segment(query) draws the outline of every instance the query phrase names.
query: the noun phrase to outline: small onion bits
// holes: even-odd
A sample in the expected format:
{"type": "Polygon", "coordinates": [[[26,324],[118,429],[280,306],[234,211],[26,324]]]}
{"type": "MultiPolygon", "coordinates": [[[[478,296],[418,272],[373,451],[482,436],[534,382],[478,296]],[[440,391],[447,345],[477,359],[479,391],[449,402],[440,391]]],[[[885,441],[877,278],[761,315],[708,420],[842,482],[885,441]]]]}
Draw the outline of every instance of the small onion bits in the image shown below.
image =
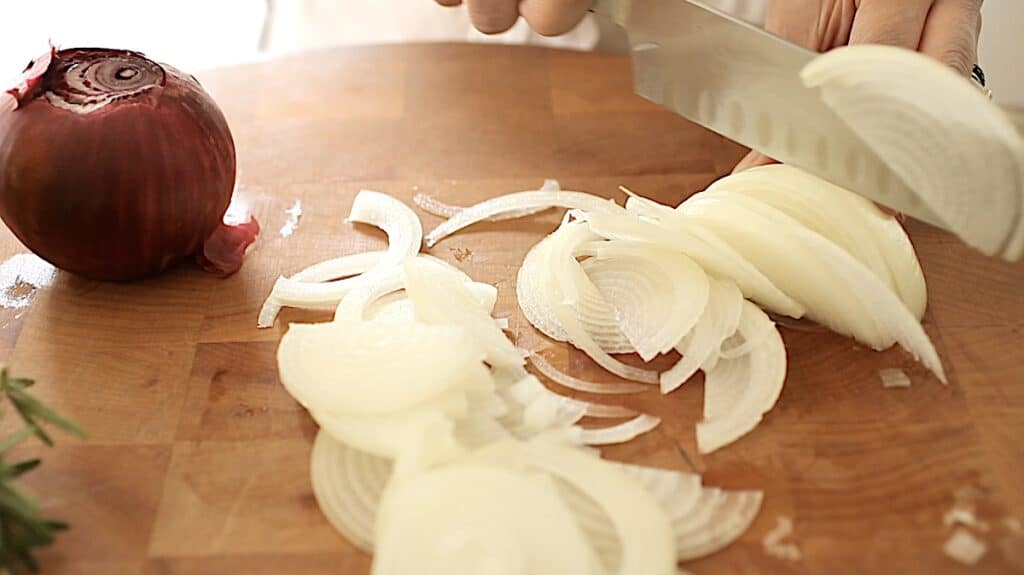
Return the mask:
{"type": "Polygon", "coordinates": [[[233,227],[222,223],[233,193],[236,170],[235,146],[226,119],[216,104],[193,77],[131,51],[103,49],[53,49],[31,63],[16,86],[0,96],[0,217],[26,247],[58,267],[91,279],[121,281],[154,275],[187,258],[196,258],[206,270],[228,276],[239,269],[246,248],[255,240],[259,227],[255,220],[233,227]]]}

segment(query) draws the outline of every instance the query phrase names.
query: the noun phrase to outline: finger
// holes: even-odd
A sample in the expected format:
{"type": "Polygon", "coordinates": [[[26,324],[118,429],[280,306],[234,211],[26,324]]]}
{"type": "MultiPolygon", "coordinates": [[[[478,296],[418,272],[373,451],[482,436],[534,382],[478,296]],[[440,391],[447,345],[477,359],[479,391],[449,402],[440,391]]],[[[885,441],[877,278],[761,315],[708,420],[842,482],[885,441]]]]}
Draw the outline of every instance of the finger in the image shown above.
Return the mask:
{"type": "Polygon", "coordinates": [[[519,15],[518,8],[518,0],[466,0],[467,8],[471,22],[476,29],[485,34],[496,34],[504,32],[511,28],[517,20],[519,15]]]}
{"type": "Polygon", "coordinates": [[[757,151],[752,151],[737,164],[732,173],[738,173],[749,169],[778,163],[777,161],[757,151]]]}
{"type": "Polygon", "coordinates": [[[452,7],[461,5],[462,0],[435,0],[439,5],[448,7],[452,7]]]}
{"type": "Polygon", "coordinates": [[[920,51],[952,67],[963,75],[969,75],[973,67],[978,61],[978,46],[981,23],[981,0],[937,0],[925,25],[920,46],[920,51]]]}
{"type": "Polygon", "coordinates": [[[901,47],[917,50],[920,44],[926,20],[934,0],[901,0],[897,2],[890,0],[861,0],[850,35],[850,44],[881,44],[901,47]]]}
{"type": "Polygon", "coordinates": [[[546,36],[554,36],[566,33],[572,30],[583,18],[592,4],[592,0],[522,0],[518,10],[536,33],[546,36]]]}
{"type": "Polygon", "coordinates": [[[795,43],[815,51],[824,51],[840,46],[846,45],[849,41],[851,27],[856,11],[856,0],[839,0],[828,3],[827,7],[819,0],[769,0],[766,11],[765,24],[766,30],[795,43]]]}

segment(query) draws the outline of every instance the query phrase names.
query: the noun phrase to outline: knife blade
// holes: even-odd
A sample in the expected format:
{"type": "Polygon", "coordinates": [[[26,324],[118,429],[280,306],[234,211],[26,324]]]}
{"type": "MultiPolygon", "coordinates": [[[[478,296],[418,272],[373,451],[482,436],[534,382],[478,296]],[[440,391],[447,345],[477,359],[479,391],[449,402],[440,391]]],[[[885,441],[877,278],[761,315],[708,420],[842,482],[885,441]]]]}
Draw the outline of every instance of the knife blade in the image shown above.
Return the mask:
{"type": "Polygon", "coordinates": [[[805,87],[799,73],[817,54],[710,7],[688,0],[596,0],[592,12],[611,19],[628,32],[634,67],[634,89],[637,94],[719,134],[787,164],[796,166],[875,202],[946,230],[950,228],[818,97],[816,90],[805,87]]]}

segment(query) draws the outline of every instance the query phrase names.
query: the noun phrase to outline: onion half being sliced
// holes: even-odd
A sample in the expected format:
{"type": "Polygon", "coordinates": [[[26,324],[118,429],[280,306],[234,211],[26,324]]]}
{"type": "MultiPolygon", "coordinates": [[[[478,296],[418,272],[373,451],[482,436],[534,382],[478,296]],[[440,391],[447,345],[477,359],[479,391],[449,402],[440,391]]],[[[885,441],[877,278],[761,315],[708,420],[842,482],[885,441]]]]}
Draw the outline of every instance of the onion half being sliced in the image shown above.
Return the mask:
{"type": "Polygon", "coordinates": [[[802,71],[803,84],[820,90],[821,97],[852,130],[867,143],[925,204],[969,244],[990,255],[1000,254],[1017,260],[1020,246],[1013,240],[1020,232],[1024,198],[1024,142],[1010,117],[969,80],[937,60],[911,50],[887,46],[865,45],[839,48],[816,58],[802,71]]]}

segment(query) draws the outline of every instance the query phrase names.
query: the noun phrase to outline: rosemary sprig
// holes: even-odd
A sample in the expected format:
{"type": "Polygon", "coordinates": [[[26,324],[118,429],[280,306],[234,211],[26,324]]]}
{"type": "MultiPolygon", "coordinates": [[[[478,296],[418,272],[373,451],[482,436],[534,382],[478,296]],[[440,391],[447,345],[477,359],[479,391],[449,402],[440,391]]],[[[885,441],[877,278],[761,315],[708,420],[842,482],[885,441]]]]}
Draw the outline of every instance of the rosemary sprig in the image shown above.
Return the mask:
{"type": "Polygon", "coordinates": [[[53,445],[53,440],[43,426],[48,425],[61,429],[78,437],[85,437],[85,432],[78,425],[63,417],[31,395],[27,389],[33,385],[33,380],[9,377],[6,367],[0,365],[0,403],[11,405],[24,424],[23,428],[6,437],[0,439],[0,575],[16,575],[26,570],[34,572],[38,570],[38,565],[32,554],[34,549],[52,543],[57,532],[68,529],[67,524],[42,517],[37,502],[17,487],[16,482],[21,476],[35,468],[41,463],[41,459],[29,459],[8,463],[9,450],[33,436],[47,445],[53,445]]]}

